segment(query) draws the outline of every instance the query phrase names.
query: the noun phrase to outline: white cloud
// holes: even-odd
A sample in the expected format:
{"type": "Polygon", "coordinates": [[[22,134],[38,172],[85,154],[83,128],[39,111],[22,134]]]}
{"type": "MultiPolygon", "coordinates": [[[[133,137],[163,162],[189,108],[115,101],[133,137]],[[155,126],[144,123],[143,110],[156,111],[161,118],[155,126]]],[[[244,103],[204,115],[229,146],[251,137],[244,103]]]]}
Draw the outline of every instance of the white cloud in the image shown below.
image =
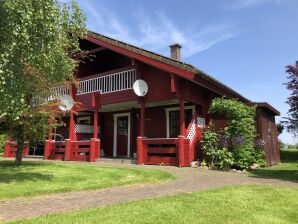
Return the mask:
{"type": "Polygon", "coordinates": [[[85,1],[79,2],[87,17],[88,28],[92,30],[119,40],[126,42],[154,51],[168,55],[168,45],[175,43],[179,43],[183,46],[182,53],[182,57],[186,58],[208,49],[218,43],[233,37],[233,33],[231,31],[231,26],[222,23],[198,28],[185,28],[187,27],[180,28],[169,18],[163,12],[154,12],[149,14],[141,9],[135,11],[132,15],[137,24],[127,24],[121,20],[119,16],[106,8],[102,3],[96,1],[96,5],[89,1],[83,0],[85,1]]]}
{"type": "Polygon", "coordinates": [[[226,9],[231,10],[239,10],[253,7],[264,4],[265,3],[279,3],[283,1],[284,0],[233,0],[231,4],[230,5],[226,7],[226,9]]]}

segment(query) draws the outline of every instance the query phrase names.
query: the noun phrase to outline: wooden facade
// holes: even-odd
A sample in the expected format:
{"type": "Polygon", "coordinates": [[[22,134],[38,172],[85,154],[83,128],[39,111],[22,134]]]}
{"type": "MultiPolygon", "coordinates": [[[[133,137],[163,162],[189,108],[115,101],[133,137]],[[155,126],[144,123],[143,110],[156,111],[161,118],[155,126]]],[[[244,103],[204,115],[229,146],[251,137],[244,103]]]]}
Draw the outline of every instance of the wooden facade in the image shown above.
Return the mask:
{"type": "MultiPolygon", "coordinates": [[[[78,86],[70,85],[56,91],[56,98],[60,93],[71,95],[77,103],[72,110],[58,118],[64,121],[67,126],[58,128],[49,132],[49,138],[45,144],[45,159],[52,159],[90,161],[94,161],[99,158],[101,153],[107,157],[124,157],[128,158],[137,157],[138,164],[159,164],[183,166],[188,166],[190,162],[199,158],[202,159],[202,153],[200,149],[200,141],[203,127],[209,124],[211,118],[208,112],[212,99],[221,96],[236,98],[245,103],[251,103],[249,100],[210,76],[190,65],[183,63],[176,59],[168,58],[95,33],[89,32],[86,38],[81,41],[81,48],[92,54],[92,59],[87,59],[79,65],[76,75],[79,82],[78,86]],[[148,84],[149,90],[145,97],[139,97],[133,92],[132,85],[136,79],[142,79],[148,84]]],[[[270,119],[271,130],[275,129],[274,115],[268,118],[266,112],[260,109],[260,132],[265,139],[264,119],[270,119]]],[[[266,159],[275,146],[272,140],[266,149],[266,159]]],[[[267,159],[270,165],[279,161],[279,151],[274,150],[274,163],[267,159]]]]}

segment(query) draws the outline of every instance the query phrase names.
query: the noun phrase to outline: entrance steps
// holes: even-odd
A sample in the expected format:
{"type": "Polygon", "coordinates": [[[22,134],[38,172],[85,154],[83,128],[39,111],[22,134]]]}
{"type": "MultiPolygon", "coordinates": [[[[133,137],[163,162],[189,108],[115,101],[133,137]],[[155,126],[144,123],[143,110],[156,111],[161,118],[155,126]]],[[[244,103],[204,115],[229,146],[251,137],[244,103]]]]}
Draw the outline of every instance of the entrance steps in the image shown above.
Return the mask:
{"type": "Polygon", "coordinates": [[[101,163],[110,163],[125,164],[136,164],[136,160],[135,159],[123,158],[99,158],[101,159],[97,159],[96,162],[101,163]]]}

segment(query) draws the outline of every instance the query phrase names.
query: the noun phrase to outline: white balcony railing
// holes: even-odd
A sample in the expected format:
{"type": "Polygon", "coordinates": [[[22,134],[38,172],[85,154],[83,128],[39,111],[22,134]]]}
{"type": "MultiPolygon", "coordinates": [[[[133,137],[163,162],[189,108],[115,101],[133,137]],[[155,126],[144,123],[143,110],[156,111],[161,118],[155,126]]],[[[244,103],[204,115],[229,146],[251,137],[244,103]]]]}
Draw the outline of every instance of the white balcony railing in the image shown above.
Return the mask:
{"type": "MultiPolygon", "coordinates": [[[[110,93],[125,90],[132,89],[133,85],[137,78],[135,69],[130,69],[132,70],[128,70],[107,75],[79,81],[79,85],[77,91],[77,95],[88,94],[88,93],[99,92],[102,94],[110,93]]],[[[32,104],[35,105],[43,104],[52,100],[54,100],[65,94],[70,95],[70,84],[66,82],[66,84],[56,87],[51,88],[51,92],[50,96],[45,98],[41,97],[34,97],[32,100],[32,104]]]]}
{"type": "Polygon", "coordinates": [[[56,99],[63,95],[67,94],[68,96],[70,93],[70,89],[69,85],[71,84],[67,83],[69,84],[64,84],[66,85],[51,88],[51,95],[45,100],[50,101],[56,99]]]}
{"type": "Polygon", "coordinates": [[[80,81],[78,89],[77,94],[78,95],[96,92],[100,92],[102,94],[125,90],[132,89],[133,85],[136,80],[136,72],[135,68],[130,70],[124,71],[108,75],[80,81]]]}

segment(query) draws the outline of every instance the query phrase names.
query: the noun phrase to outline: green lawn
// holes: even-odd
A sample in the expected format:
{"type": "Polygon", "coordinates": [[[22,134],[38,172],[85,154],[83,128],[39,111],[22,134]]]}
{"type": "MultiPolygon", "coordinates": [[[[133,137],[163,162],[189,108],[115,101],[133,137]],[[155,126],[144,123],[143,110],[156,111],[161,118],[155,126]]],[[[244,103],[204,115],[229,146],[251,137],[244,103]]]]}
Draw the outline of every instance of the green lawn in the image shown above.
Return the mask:
{"type": "Polygon", "coordinates": [[[237,223],[241,224],[252,223],[277,223],[281,224],[292,223],[297,223],[298,217],[298,190],[294,188],[288,188],[252,186],[240,186],[236,187],[226,187],[218,189],[189,194],[183,194],[176,196],[171,196],[154,199],[149,199],[136,202],[114,205],[93,209],[88,209],[72,212],[53,214],[29,220],[22,220],[14,223],[72,223],[70,224],[82,223],[86,224],[91,223],[108,223],[112,224],[123,223],[177,223],[181,224],[184,223],[188,224],[193,223],[206,223],[210,224],[217,223],[237,223]]]}
{"type": "Polygon", "coordinates": [[[265,178],[269,178],[287,180],[295,182],[298,182],[298,149],[284,149],[282,150],[281,151],[281,162],[283,162],[279,165],[274,166],[251,171],[251,173],[257,176],[265,178]]]}
{"type": "Polygon", "coordinates": [[[84,163],[85,164],[80,163],[48,162],[23,162],[22,166],[18,167],[14,165],[14,161],[8,161],[0,160],[0,199],[47,194],[52,193],[84,190],[89,189],[98,189],[114,187],[114,186],[127,185],[139,183],[157,182],[158,181],[174,179],[173,176],[165,172],[140,168],[118,168],[98,166],[99,165],[84,163]]]}

